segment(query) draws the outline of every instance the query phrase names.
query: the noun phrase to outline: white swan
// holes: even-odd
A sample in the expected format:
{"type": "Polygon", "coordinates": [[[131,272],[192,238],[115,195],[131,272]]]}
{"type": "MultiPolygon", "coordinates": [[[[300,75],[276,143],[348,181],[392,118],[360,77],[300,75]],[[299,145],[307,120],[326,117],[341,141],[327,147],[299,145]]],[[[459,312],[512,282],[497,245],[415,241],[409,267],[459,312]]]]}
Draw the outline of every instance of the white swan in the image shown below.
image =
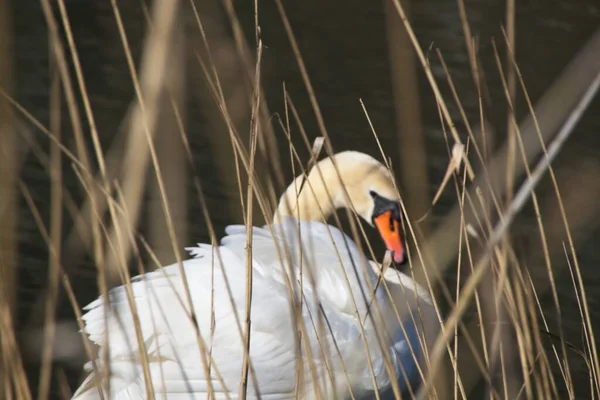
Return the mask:
{"type": "MultiPolygon", "coordinates": [[[[367,260],[350,238],[336,228],[319,222],[339,207],[352,208],[369,224],[377,227],[395,261],[402,262],[405,256],[399,228],[400,214],[391,174],[384,166],[370,156],[356,152],[342,152],[334,156],[337,173],[331,158],[323,159],[311,170],[299,195],[302,177],[295,179],[282,196],[272,225],[253,229],[252,256],[253,273],[247,398],[278,399],[338,399],[367,395],[374,390],[383,391],[396,381],[401,392],[407,392],[408,385],[416,387],[425,368],[423,353],[439,332],[434,310],[426,292],[405,275],[391,269],[386,270],[384,283],[378,283],[379,265],[367,260]],[[298,311],[294,314],[290,298],[294,298],[298,311]]],[[[85,367],[91,373],[74,395],[75,399],[100,399],[100,394],[109,399],[148,399],[147,388],[152,388],[155,399],[239,398],[244,356],[244,343],[240,333],[245,329],[246,255],[246,226],[228,226],[219,247],[202,244],[190,250],[193,258],[182,262],[195,314],[190,315],[179,265],[175,264],[134,278],[131,285],[145,350],[140,350],[126,286],[110,290],[108,314],[102,297],[85,307],[85,331],[100,348],[94,367],[90,361],[85,367]],[[107,385],[104,351],[107,347],[110,352],[110,396],[107,385]],[[147,354],[147,364],[151,382],[146,382],[141,354],[147,354]]]]}

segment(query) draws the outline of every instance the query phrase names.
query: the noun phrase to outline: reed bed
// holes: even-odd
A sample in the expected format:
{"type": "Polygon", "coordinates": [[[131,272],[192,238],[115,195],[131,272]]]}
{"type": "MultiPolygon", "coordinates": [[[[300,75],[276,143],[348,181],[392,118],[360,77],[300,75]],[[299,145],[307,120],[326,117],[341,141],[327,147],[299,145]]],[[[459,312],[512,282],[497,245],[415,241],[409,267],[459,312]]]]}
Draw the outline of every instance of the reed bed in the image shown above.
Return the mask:
{"type": "MultiPolygon", "coordinates": [[[[341,148],[329,131],[292,25],[281,0],[273,1],[292,49],[318,132],[307,132],[294,100],[303,95],[283,86],[283,104],[269,104],[262,84],[264,44],[261,37],[261,9],[254,2],[254,36],[246,39],[232,0],[222,0],[221,8],[185,1],[141,3],[148,27],[140,59],[133,55],[126,23],[116,0],[110,2],[132,83],[133,101],[111,148],[102,143],[65,2],[41,0],[51,48],[50,124],[46,126],[15,100],[9,63],[4,63],[1,72],[0,135],[0,331],[0,391],[6,399],[69,398],[83,376],[76,373],[86,361],[99,359],[109,366],[110,349],[100,355],[81,331],[81,291],[71,283],[87,273],[105,299],[111,287],[124,283],[134,318],[138,314],[131,290],[131,277],[173,262],[178,262],[186,290],[181,303],[191,305],[190,289],[185,279],[183,248],[194,242],[188,223],[205,225],[212,245],[219,241],[205,183],[189,139],[196,128],[185,125],[186,97],[197,95],[209,118],[209,142],[215,157],[215,172],[223,186],[238,202],[227,211],[232,223],[259,225],[271,220],[280,194],[292,177],[308,171],[317,160],[341,148]],[[31,320],[25,333],[15,328],[18,259],[15,242],[18,232],[15,197],[22,199],[38,228],[48,254],[48,285],[38,298],[40,316],[31,320]],[[49,211],[35,198],[26,180],[21,179],[15,150],[18,137],[44,168],[50,179],[49,211]],[[186,78],[190,65],[202,73],[204,81],[198,93],[191,93],[186,78]],[[68,302],[76,319],[67,322],[56,314],[59,301],[68,302]],[[79,179],[76,192],[64,185],[65,171],[79,179]],[[40,370],[26,371],[23,364],[34,353],[40,370]],[[190,200],[198,203],[201,215],[188,216],[190,200]],[[76,267],[83,258],[94,267],[83,273],[76,267]],[[188,15],[194,24],[182,24],[188,15]],[[38,144],[40,135],[48,147],[38,144]]],[[[363,112],[381,159],[401,180],[398,196],[402,205],[410,258],[407,273],[431,293],[442,329],[428,358],[424,382],[413,398],[553,398],[600,397],[600,368],[590,304],[577,250],[579,238],[596,224],[600,209],[594,200],[600,192],[596,177],[600,166],[590,161],[556,171],[553,163],[600,87],[600,30],[593,35],[538,104],[533,104],[515,57],[515,1],[507,0],[506,34],[495,43],[496,73],[500,75],[508,111],[506,135],[491,131],[489,92],[463,1],[458,2],[473,81],[480,107],[479,120],[470,122],[460,100],[465,89],[456,87],[445,63],[443,48],[427,53],[414,32],[404,3],[397,0],[384,1],[397,113],[398,148],[384,148],[366,102],[357,101],[355,112],[363,112]],[[438,193],[429,193],[428,155],[417,106],[418,88],[413,82],[417,69],[425,75],[436,102],[447,148],[447,175],[436,184],[438,193]],[[556,280],[568,275],[582,333],[581,346],[565,340],[563,302],[556,280]],[[513,225],[525,207],[531,209],[537,225],[527,253],[521,251],[513,225]],[[454,207],[439,223],[430,219],[440,195],[455,197],[454,207]],[[515,102],[518,97],[526,104],[527,118],[518,122],[515,102]],[[448,109],[458,108],[464,131],[459,130],[448,109]],[[431,70],[434,63],[445,71],[445,80],[436,79],[431,70]],[[572,366],[584,364],[586,379],[577,376],[572,366]],[[552,309],[543,309],[541,299],[550,293],[552,309]],[[587,183],[587,191],[573,190],[574,181],[587,183]]],[[[252,267],[246,264],[246,309],[238,318],[238,330],[245,349],[239,397],[245,399],[248,384],[254,377],[249,355],[252,293],[252,267]]],[[[331,223],[345,229],[373,261],[382,259],[363,222],[351,212],[333,216],[331,223]]],[[[211,359],[210,345],[195,326],[203,368],[219,377],[218,366],[211,359]]],[[[136,332],[149,398],[154,398],[141,329],[136,320],[136,332]]],[[[303,302],[293,282],[288,282],[291,314],[297,314],[303,302]]],[[[386,393],[373,393],[376,398],[400,398],[396,382],[386,393]]],[[[2,22],[0,40],[10,40],[10,25],[2,22]]],[[[2,60],[12,60],[9,45],[1,42],[2,60]]],[[[302,351],[305,326],[299,325],[298,352],[302,351]]],[[[315,315],[317,330],[325,329],[323,319],[315,315]]],[[[315,374],[315,370],[303,371],[299,362],[298,375],[315,374]]],[[[286,250],[281,250],[281,263],[287,266],[286,250]]],[[[108,367],[100,373],[105,379],[111,371],[108,367]]],[[[9,21],[5,10],[0,21],[9,21]]],[[[322,348],[323,355],[336,350],[322,348]]]]}

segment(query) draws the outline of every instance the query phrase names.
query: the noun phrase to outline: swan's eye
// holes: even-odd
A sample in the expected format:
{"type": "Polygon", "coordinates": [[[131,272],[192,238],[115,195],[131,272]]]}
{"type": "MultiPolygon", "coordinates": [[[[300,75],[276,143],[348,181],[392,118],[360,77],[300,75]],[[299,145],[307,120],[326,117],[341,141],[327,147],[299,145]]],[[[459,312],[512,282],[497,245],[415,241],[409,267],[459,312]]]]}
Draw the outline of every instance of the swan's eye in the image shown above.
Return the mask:
{"type": "Polygon", "coordinates": [[[375,191],[371,190],[370,189],[369,193],[372,198],[374,198],[378,197],[378,195],[375,191]]]}
{"type": "Polygon", "coordinates": [[[400,209],[399,204],[396,203],[394,206],[393,211],[393,218],[398,221],[402,220],[401,219],[401,213],[400,209]]]}

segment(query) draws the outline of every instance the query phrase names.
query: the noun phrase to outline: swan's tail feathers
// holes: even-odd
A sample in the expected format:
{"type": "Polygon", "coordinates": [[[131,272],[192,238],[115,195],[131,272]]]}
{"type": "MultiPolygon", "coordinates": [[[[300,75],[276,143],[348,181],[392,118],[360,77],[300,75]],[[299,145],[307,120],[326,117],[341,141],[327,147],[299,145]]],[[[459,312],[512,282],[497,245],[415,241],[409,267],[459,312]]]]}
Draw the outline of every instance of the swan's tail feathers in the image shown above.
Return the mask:
{"type": "Polygon", "coordinates": [[[143,392],[143,380],[141,386],[138,381],[140,376],[132,369],[137,369],[138,367],[129,362],[115,362],[111,363],[110,378],[110,390],[113,394],[109,396],[106,386],[106,380],[105,371],[100,367],[95,371],[92,366],[91,361],[85,365],[85,370],[90,373],[73,395],[72,400],[142,400],[147,398],[143,392]]]}

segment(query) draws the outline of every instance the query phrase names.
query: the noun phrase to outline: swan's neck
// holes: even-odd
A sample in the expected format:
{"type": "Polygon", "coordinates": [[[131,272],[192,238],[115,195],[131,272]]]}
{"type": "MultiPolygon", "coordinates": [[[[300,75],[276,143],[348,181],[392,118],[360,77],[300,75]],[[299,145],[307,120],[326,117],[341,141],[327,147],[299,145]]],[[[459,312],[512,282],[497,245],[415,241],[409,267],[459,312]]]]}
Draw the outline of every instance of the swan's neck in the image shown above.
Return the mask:
{"type": "Polygon", "coordinates": [[[278,217],[291,217],[303,220],[326,220],[337,208],[348,208],[353,210],[366,221],[370,222],[373,211],[374,203],[369,193],[371,189],[376,189],[379,195],[392,199],[396,197],[393,181],[391,174],[384,166],[372,157],[358,152],[346,151],[320,161],[311,170],[308,176],[300,175],[290,184],[280,199],[274,220],[278,222],[278,217]]]}
{"type": "Polygon", "coordinates": [[[328,158],[320,162],[312,168],[308,176],[300,175],[291,183],[281,197],[273,220],[277,223],[278,217],[291,217],[303,220],[314,220],[321,221],[326,220],[337,208],[347,207],[347,197],[345,194],[344,189],[332,161],[328,158]]]}

